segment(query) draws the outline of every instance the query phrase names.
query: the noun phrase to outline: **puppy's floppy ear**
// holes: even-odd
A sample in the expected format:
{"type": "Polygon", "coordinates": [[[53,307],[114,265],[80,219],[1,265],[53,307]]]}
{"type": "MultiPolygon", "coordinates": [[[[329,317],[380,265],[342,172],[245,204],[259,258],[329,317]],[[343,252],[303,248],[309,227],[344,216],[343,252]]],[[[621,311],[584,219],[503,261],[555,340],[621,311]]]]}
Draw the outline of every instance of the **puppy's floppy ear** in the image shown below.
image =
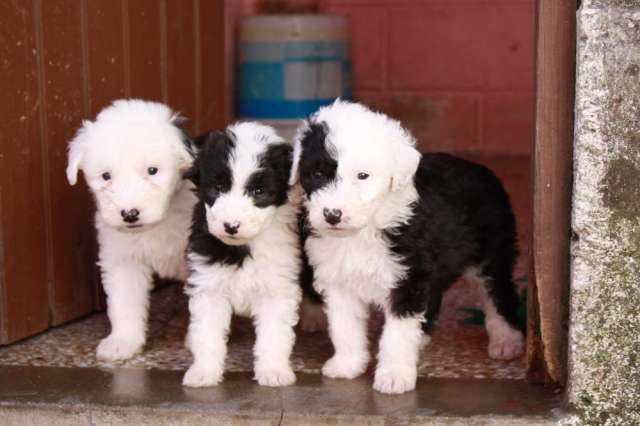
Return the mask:
{"type": "Polygon", "coordinates": [[[189,141],[190,149],[194,157],[197,157],[198,152],[200,152],[204,146],[206,142],[211,136],[213,132],[206,132],[194,138],[189,141]]]}
{"type": "Polygon", "coordinates": [[[394,191],[402,189],[412,183],[415,174],[417,170],[422,157],[421,153],[413,146],[413,143],[409,143],[405,140],[400,143],[393,153],[393,158],[394,166],[391,182],[391,190],[394,191]]]}
{"type": "Polygon", "coordinates": [[[292,165],[289,180],[289,185],[292,186],[296,184],[299,180],[299,176],[300,172],[299,168],[303,147],[303,143],[307,144],[311,141],[324,141],[328,132],[328,130],[325,123],[321,123],[313,122],[313,117],[308,120],[305,120],[298,128],[294,137],[292,165]]]}
{"type": "Polygon", "coordinates": [[[195,157],[195,151],[192,139],[190,137],[184,126],[186,119],[181,116],[177,113],[174,113],[171,117],[169,122],[175,129],[178,133],[178,137],[181,143],[177,148],[178,164],[178,169],[184,174],[187,170],[191,168],[195,157]]]}
{"type": "Polygon", "coordinates": [[[199,185],[199,167],[198,156],[206,144],[208,139],[212,137],[212,132],[207,132],[193,139],[188,139],[185,143],[187,147],[187,150],[190,154],[193,160],[189,168],[183,172],[183,178],[187,179],[191,181],[197,186],[199,185]]]}
{"type": "Polygon", "coordinates": [[[197,158],[195,159],[194,159],[189,168],[188,168],[182,172],[182,176],[184,180],[185,179],[192,181],[196,186],[198,186],[199,180],[199,171],[197,158]]]}
{"type": "Polygon", "coordinates": [[[225,144],[225,140],[231,140],[236,137],[232,132],[227,130],[228,131],[209,131],[189,141],[191,149],[190,150],[194,159],[189,168],[183,172],[183,177],[193,182],[197,186],[199,186],[200,180],[201,157],[207,153],[215,150],[218,145],[225,144]]]}
{"type": "Polygon", "coordinates": [[[91,121],[83,120],[81,128],[79,129],[74,138],[70,141],[68,149],[68,164],[66,170],[66,174],[69,184],[73,186],[77,181],[77,177],[78,173],[81,168],[87,148],[88,142],[87,132],[93,124],[91,121]]]}
{"type": "Polygon", "coordinates": [[[291,145],[285,142],[269,145],[266,153],[267,161],[276,172],[280,181],[287,184],[290,179],[290,172],[292,168],[292,153],[293,149],[291,145]]]}

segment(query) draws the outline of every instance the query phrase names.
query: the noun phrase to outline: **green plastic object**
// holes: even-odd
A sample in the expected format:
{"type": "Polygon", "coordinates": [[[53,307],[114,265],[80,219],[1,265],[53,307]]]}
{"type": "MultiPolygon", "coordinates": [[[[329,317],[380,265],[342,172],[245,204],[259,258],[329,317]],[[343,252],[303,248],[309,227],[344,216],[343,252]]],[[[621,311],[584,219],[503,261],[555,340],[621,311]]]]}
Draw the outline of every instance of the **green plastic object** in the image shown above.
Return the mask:
{"type": "MultiPolygon", "coordinates": [[[[474,308],[461,308],[459,309],[469,315],[462,321],[462,324],[468,326],[480,326],[484,324],[485,320],[485,316],[482,310],[474,308]]],[[[517,312],[518,316],[518,324],[521,330],[526,330],[526,316],[527,294],[526,287],[520,292],[518,310],[517,312]]]]}

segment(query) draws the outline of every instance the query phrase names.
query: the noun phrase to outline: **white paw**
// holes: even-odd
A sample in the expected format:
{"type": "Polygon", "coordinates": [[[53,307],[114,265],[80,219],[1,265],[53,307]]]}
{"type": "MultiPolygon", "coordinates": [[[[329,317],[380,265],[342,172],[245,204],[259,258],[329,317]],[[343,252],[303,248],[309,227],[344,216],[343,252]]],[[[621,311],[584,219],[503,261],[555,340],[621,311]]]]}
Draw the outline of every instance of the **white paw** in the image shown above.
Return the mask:
{"type": "Polygon", "coordinates": [[[417,368],[403,367],[391,370],[387,369],[377,369],[375,373],[373,388],[381,393],[394,394],[399,394],[414,390],[416,385],[417,375],[417,368]]]}
{"type": "Polygon", "coordinates": [[[182,383],[184,386],[195,387],[217,386],[223,379],[223,373],[221,370],[214,368],[200,365],[192,364],[185,374],[182,383]]]}
{"type": "Polygon", "coordinates": [[[511,360],[519,357],[524,353],[525,347],[524,337],[520,331],[511,329],[509,333],[503,333],[497,336],[490,338],[488,349],[489,356],[494,359],[501,360],[511,360]]]}
{"type": "Polygon", "coordinates": [[[328,328],[327,318],[322,304],[312,302],[305,299],[301,306],[301,310],[300,329],[304,332],[321,332],[327,330],[328,328]]]}
{"type": "Polygon", "coordinates": [[[129,339],[118,336],[111,335],[106,338],[102,339],[97,348],[96,355],[99,360],[110,362],[120,361],[129,359],[138,353],[141,352],[145,342],[135,339],[129,339]]]}
{"type": "Polygon", "coordinates": [[[296,377],[292,369],[289,366],[281,368],[256,369],[254,379],[260,384],[258,385],[275,387],[280,386],[286,386],[295,383],[296,377]]]}
{"type": "Polygon", "coordinates": [[[339,378],[352,379],[364,373],[368,363],[368,356],[352,356],[350,357],[335,355],[325,363],[322,369],[322,374],[328,377],[335,378],[339,378]]]}

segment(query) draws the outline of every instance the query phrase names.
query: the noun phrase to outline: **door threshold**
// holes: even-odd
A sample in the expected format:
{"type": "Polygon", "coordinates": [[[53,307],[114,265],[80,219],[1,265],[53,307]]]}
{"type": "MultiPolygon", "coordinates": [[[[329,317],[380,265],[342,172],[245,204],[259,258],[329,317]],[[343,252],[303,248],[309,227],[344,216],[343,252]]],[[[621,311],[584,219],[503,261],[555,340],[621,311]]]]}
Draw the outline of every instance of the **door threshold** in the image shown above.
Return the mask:
{"type": "Polygon", "coordinates": [[[555,424],[561,415],[561,397],[540,386],[534,386],[518,380],[497,380],[420,378],[415,391],[400,395],[383,395],[372,390],[370,374],[351,380],[328,379],[316,374],[298,373],[296,385],[282,388],[261,387],[253,382],[250,373],[228,373],[220,386],[205,388],[186,388],[181,385],[182,371],[122,369],[0,366],[0,423],[17,424],[151,424],[155,425],[198,424],[243,424],[247,423],[286,424],[474,424],[508,425],[555,424]]]}

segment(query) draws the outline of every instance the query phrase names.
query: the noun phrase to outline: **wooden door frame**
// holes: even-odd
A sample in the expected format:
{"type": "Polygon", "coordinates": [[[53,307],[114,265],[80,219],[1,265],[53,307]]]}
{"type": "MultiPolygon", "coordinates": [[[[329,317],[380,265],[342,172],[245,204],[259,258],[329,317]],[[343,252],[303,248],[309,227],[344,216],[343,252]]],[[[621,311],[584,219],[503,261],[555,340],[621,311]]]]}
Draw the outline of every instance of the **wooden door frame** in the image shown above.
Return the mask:
{"type": "Polygon", "coordinates": [[[535,134],[532,165],[533,199],[532,237],[527,311],[528,315],[527,328],[528,335],[527,362],[529,379],[535,382],[565,384],[567,372],[567,358],[569,281],[572,175],[575,87],[575,60],[577,0],[536,0],[536,68],[535,134]]]}

